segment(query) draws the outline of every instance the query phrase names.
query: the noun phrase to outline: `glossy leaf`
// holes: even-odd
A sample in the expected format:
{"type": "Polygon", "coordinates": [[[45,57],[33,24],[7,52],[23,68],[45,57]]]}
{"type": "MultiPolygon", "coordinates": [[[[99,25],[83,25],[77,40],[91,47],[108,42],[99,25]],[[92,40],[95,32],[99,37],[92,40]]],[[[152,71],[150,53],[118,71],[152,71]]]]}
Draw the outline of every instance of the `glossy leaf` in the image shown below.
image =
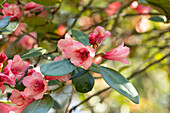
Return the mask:
{"type": "Polygon", "coordinates": [[[90,72],[88,70],[84,70],[78,73],[74,73],[76,74],[72,75],[70,79],[76,78],[81,76],[87,73],[88,72],[90,72]]]}
{"type": "Polygon", "coordinates": [[[77,40],[85,45],[90,45],[89,42],[88,35],[81,31],[76,30],[72,30],[72,34],[77,40]]]}
{"type": "Polygon", "coordinates": [[[49,80],[48,85],[49,86],[62,84],[58,81],[60,80],[49,80]]]}
{"type": "Polygon", "coordinates": [[[93,63],[92,64],[89,68],[89,70],[95,72],[96,73],[100,73],[98,66],[99,65],[97,65],[93,63]]]}
{"type": "Polygon", "coordinates": [[[47,6],[52,6],[56,5],[56,4],[61,2],[63,0],[30,0],[32,1],[39,4],[47,6]]]}
{"type": "Polygon", "coordinates": [[[70,61],[65,59],[66,60],[54,61],[40,66],[40,69],[42,73],[43,74],[47,76],[60,76],[65,75],[72,72],[76,67],[72,64],[71,63],[70,61]]]}
{"type": "Polygon", "coordinates": [[[53,107],[54,101],[52,97],[48,95],[44,95],[44,97],[43,98],[39,100],[35,100],[28,105],[22,112],[23,113],[46,113],[53,107]]]}
{"type": "Polygon", "coordinates": [[[43,47],[37,47],[39,48],[34,48],[27,51],[20,55],[22,57],[20,58],[24,58],[37,57],[43,55],[46,51],[46,49],[41,48],[43,47]]]}
{"type": "Polygon", "coordinates": [[[158,16],[152,16],[154,17],[150,17],[149,20],[156,22],[164,22],[164,19],[158,16]]]}
{"type": "Polygon", "coordinates": [[[1,31],[0,30],[0,34],[5,35],[11,34],[18,26],[19,24],[19,22],[10,22],[8,26],[4,29],[1,31]]]}
{"type": "MultiPolygon", "coordinates": [[[[82,93],[86,93],[92,90],[92,89],[94,85],[94,80],[92,76],[88,71],[87,73],[85,73],[82,75],[76,78],[74,78],[73,77],[72,82],[74,86],[77,91],[82,93]]],[[[85,70],[81,68],[77,68],[74,73],[76,74],[81,72],[84,71],[85,71],[85,70]]]]}
{"type": "Polygon", "coordinates": [[[0,20],[0,31],[7,27],[9,24],[10,20],[10,16],[7,16],[3,18],[0,20]]]}
{"type": "Polygon", "coordinates": [[[99,68],[101,74],[104,79],[108,84],[110,86],[118,92],[128,98],[132,101],[137,104],[139,103],[139,97],[137,92],[133,85],[122,75],[118,72],[109,68],[101,66],[97,67],[99,68]]]}

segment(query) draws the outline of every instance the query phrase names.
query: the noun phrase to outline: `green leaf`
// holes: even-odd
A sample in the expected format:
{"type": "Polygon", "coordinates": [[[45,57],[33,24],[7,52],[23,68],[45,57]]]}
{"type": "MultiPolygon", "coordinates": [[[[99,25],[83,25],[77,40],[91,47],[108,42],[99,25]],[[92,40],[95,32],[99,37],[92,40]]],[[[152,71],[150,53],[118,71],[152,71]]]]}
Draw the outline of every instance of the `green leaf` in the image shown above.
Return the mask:
{"type": "Polygon", "coordinates": [[[138,0],[138,2],[143,3],[147,3],[147,1],[145,0],[138,0]]]}
{"type": "Polygon", "coordinates": [[[95,72],[96,73],[100,73],[98,66],[99,65],[97,65],[93,63],[92,64],[89,68],[89,70],[95,72]]]}
{"type": "Polygon", "coordinates": [[[28,105],[22,112],[23,113],[47,113],[53,106],[54,102],[53,98],[49,95],[44,95],[44,97],[40,100],[35,100],[28,105]]]}
{"type": "Polygon", "coordinates": [[[149,20],[156,22],[165,22],[164,19],[158,16],[152,16],[154,17],[150,17],[149,20]]]}
{"type": "Polygon", "coordinates": [[[57,3],[61,3],[63,1],[61,0],[30,0],[32,1],[39,4],[47,6],[53,6],[57,4],[57,3]]]}
{"type": "Polygon", "coordinates": [[[43,55],[46,51],[46,49],[41,48],[43,47],[37,47],[39,48],[34,48],[27,51],[20,55],[22,57],[20,58],[24,58],[37,57],[43,55]]]}
{"type": "Polygon", "coordinates": [[[110,86],[118,92],[128,98],[132,101],[137,104],[139,103],[139,97],[137,92],[133,85],[122,75],[118,72],[109,68],[101,66],[97,67],[99,68],[101,74],[104,79],[108,84],[110,86]]]}
{"type": "Polygon", "coordinates": [[[85,45],[90,45],[89,42],[88,35],[81,31],[75,30],[71,30],[72,32],[72,34],[77,40],[85,45]]]}
{"type": "Polygon", "coordinates": [[[72,75],[70,79],[76,78],[81,76],[87,73],[88,72],[90,71],[88,70],[84,70],[78,73],[74,73],[76,74],[72,75]]]}
{"type": "Polygon", "coordinates": [[[0,34],[5,35],[11,34],[18,26],[19,24],[19,22],[10,22],[8,26],[4,29],[1,31],[0,30],[0,34]]]}
{"type": "Polygon", "coordinates": [[[43,74],[47,76],[62,76],[72,72],[76,67],[72,64],[71,64],[70,60],[68,60],[64,59],[66,60],[54,61],[40,66],[40,69],[42,73],[43,74]]]}
{"type": "Polygon", "coordinates": [[[0,31],[7,27],[9,24],[10,20],[10,16],[7,16],[3,18],[0,20],[0,31]]]}
{"type": "Polygon", "coordinates": [[[49,86],[62,84],[58,81],[60,80],[49,80],[48,85],[49,86]]]}
{"type": "MultiPolygon", "coordinates": [[[[72,82],[74,86],[77,91],[82,93],[86,93],[92,90],[92,89],[94,85],[94,80],[92,76],[88,71],[87,73],[85,73],[79,77],[75,78],[72,79],[72,82]]],[[[83,69],[78,67],[75,71],[75,74],[79,73],[86,70],[83,69]]]]}

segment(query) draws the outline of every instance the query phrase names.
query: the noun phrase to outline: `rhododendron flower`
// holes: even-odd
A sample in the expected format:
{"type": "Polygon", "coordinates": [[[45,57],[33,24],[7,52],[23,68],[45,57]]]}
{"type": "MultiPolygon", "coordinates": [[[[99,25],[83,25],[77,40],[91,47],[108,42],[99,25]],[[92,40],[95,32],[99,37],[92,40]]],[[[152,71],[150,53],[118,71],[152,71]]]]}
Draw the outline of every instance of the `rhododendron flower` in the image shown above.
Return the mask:
{"type": "Polygon", "coordinates": [[[5,85],[2,83],[6,83],[11,85],[15,85],[15,81],[13,80],[8,76],[2,73],[0,73],[0,89],[2,92],[3,94],[5,90],[5,85]]]}
{"type": "Polygon", "coordinates": [[[79,42],[72,39],[69,34],[66,34],[65,39],[63,39],[59,40],[58,45],[59,48],[62,52],[63,58],[70,58],[71,63],[72,63],[76,66],[80,67],[82,66],[86,69],[87,69],[91,66],[92,62],[93,57],[94,59],[95,53],[95,52],[93,48],[89,46],[86,46],[79,42]]]}
{"type": "MultiPolygon", "coordinates": [[[[10,4],[6,3],[3,5],[3,8],[6,7],[10,6],[8,5],[10,4]]],[[[1,11],[2,11],[1,7],[0,10],[1,11]]]]}
{"type": "Polygon", "coordinates": [[[27,98],[32,99],[33,97],[36,101],[37,100],[42,98],[44,93],[47,91],[48,87],[48,83],[39,72],[35,72],[30,76],[28,76],[24,77],[23,81],[22,81],[24,86],[26,86],[26,88],[24,90],[24,94],[27,98]]]}
{"type": "Polygon", "coordinates": [[[98,43],[100,44],[103,39],[110,37],[111,33],[109,31],[105,31],[105,29],[103,27],[99,26],[94,29],[94,33],[91,33],[88,38],[89,38],[89,43],[92,45],[94,45],[98,43]]]}
{"type": "Polygon", "coordinates": [[[34,37],[28,36],[30,35],[25,35],[19,42],[19,43],[23,48],[27,49],[27,50],[32,48],[33,46],[36,47],[37,47],[36,41],[37,40],[32,37],[38,38],[37,37],[37,33],[35,32],[30,32],[32,33],[28,33],[34,37]]]}
{"type": "Polygon", "coordinates": [[[10,16],[11,18],[11,20],[20,18],[21,17],[21,13],[19,7],[15,4],[11,4],[7,7],[4,7],[3,11],[2,9],[2,14],[5,16],[10,16]]]}
{"type": "MultiPolygon", "coordinates": [[[[7,104],[1,103],[0,104],[0,113],[10,113],[14,112],[12,113],[16,113],[14,111],[16,110],[16,106],[12,106],[7,104]],[[13,111],[11,112],[9,111],[13,111]]],[[[20,111],[20,113],[21,113],[21,112],[20,111]]]]}
{"type": "Polygon", "coordinates": [[[107,15],[110,16],[116,13],[116,10],[119,9],[121,4],[119,3],[121,2],[114,2],[110,4],[109,4],[105,11],[106,11],[107,15]]]}
{"type": "Polygon", "coordinates": [[[7,58],[7,57],[2,51],[0,54],[0,73],[3,66],[3,62],[8,59],[7,58]]]}
{"type": "Polygon", "coordinates": [[[151,7],[149,6],[147,6],[140,4],[139,5],[137,1],[133,1],[131,5],[130,6],[134,9],[135,9],[137,13],[149,13],[151,9],[151,7]]]}
{"type": "Polygon", "coordinates": [[[25,72],[29,67],[29,63],[25,61],[23,61],[19,55],[15,55],[13,59],[14,60],[8,60],[8,64],[7,65],[4,69],[4,71],[3,69],[4,74],[11,76],[9,77],[14,80],[17,79],[18,82],[23,76],[24,76],[25,72]]]}
{"type": "Polygon", "coordinates": [[[128,55],[130,50],[131,49],[125,46],[124,48],[124,42],[122,42],[119,46],[108,52],[103,53],[103,56],[102,57],[109,60],[119,61],[125,64],[129,64],[128,60],[126,58],[128,55]]]}
{"type": "Polygon", "coordinates": [[[73,40],[69,34],[67,33],[66,32],[65,39],[60,39],[58,42],[58,47],[62,52],[62,57],[66,59],[69,58],[69,55],[65,54],[67,53],[66,50],[75,43],[78,43],[78,41],[73,40]]]}
{"type": "Polygon", "coordinates": [[[138,33],[143,33],[147,31],[150,27],[150,23],[147,17],[146,16],[142,16],[140,21],[136,24],[135,28],[138,33]]]}
{"type": "Polygon", "coordinates": [[[30,99],[26,98],[24,94],[22,93],[24,92],[21,92],[15,89],[16,90],[14,90],[11,92],[12,94],[10,97],[11,102],[14,104],[16,104],[16,108],[15,113],[21,113],[26,106],[34,100],[35,99],[30,99]]]}
{"type": "MultiPolygon", "coordinates": [[[[60,76],[45,76],[45,79],[48,80],[56,80],[57,79],[61,82],[65,82],[69,80],[71,76],[70,74],[66,74],[68,75],[60,76]]],[[[60,55],[59,57],[55,57],[54,61],[60,61],[61,59],[60,55]]]]}
{"type": "Polygon", "coordinates": [[[43,10],[42,5],[36,4],[38,3],[30,2],[24,6],[25,10],[29,10],[38,11],[42,11],[43,10]]]}

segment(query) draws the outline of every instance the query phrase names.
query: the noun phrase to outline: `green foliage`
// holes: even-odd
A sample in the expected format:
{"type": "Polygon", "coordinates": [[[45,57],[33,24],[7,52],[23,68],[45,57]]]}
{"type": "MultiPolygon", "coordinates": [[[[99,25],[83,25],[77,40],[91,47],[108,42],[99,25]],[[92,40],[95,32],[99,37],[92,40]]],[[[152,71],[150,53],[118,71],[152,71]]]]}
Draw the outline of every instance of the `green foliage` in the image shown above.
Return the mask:
{"type": "Polygon", "coordinates": [[[108,68],[101,66],[99,67],[98,67],[102,76],[104,79],[108,84],[109,85],[118,92],[131,100],[135,103],[138,104],[139,102],[139,97],[137,92],[133,85],[122,75],[118,72],[109,68],[108,68]]]}
{"type": "Polygon", "coordinates": [[[32,1],[39,4],[47,6],[52,6],[56,5],[56,4],[61,2],[63,0],[30,0],[32,1]]]}
{"type": "Polygon", "coordinates": [[[40,100],[35,100],[28,105],[22,112],[23,113],[47,113],[50,109],[51,108],[53,107],[54,102],[53,98],[49,95],[44,95],[44,97],[40,100]]]}
{"type": "Polygon", "coordinates": [[[20,22],[10,22],[8,26],[4,29],[1,31],[0,32],[1,35],[6,35],[10,34],[18,27],[19,23],[20,22]]]}
{"type": "Polygon", "coordinates": [[[86,93],[92,90],[92,89],[94,85],[94,80],[92,76],[89,72],[85,72],[85,70],[81,68],[78,67],[75,71],[73,75],[79,73],[81,73],[81,75],[82,76],[77,77],[72,79],[72,83],[77,91],[82,93],[86,93]],[[84,72],[82,73],[80,72],[84,72]]]}
{"type": "Polygon", "coordinates": [[[39,48],[34,48],[26,51],[20,55],[22,57],[20,58],[24,58],[37,57],[43,55],[46,51],[46,49],[41,48],[43,47],[37,47],[39,48]]]}
{"type": "Polygon", "coordinates": [[[43,74],[47,76],[62,76],[72,72],[75,68],[75,66],[71,64],[72,63],[68,60],[63,60],[59,61],[54,61],[40,66],[40,69],[42,73],[43,74]]]}
{"type": "Polygon", "coordinates": [[[0,31],[1,31],[9,25],[10,20],[10,16],[7,16],[3,18],[0,20],[0,31]]]}
{"type": "Polygon", "coordinates": [[[81,31],[76,30],[72,30],[72,34],[77,40],[85,45],[90,45],[89,42],[88,35],[81,31]]]}
{"type": "Polygon", "coordinates": [[[56,79],[57,80],[51,80],[48,82],[48,86],[58,85],[62,83],[58,82],[60,81],[56,79]]]}
{"type": "Polygon", "coordinates": [[[158,16],[152,16],[154,17],[150,17],[149,20],[156,22],[164,22],[164,19],[158,16]]]}

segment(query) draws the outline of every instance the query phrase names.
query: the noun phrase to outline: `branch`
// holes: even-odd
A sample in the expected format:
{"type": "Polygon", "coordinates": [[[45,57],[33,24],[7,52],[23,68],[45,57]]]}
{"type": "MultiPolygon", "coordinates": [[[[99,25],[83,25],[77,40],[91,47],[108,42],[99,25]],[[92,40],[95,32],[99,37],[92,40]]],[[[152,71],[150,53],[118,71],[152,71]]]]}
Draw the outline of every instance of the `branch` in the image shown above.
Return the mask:
{"type": "Polygon", "coordinates": [[[135,72],[130,75],[131,76],[126,79],[130,79],[134,77],[143,72],[153,65],[158,63],[165,59],[166,58],[170,56],[170,53],[166,55],[162,58],[153,62],[144,68],[135,72]]]}
{"type": "Polygon", "coordinates": [[[77,105],[70,109],[69,113],[70,113],[77,108],[77,107],[86,102],[93,97],[102,93],[110,89],[112,87],[108,87],[104,89],[98,92],[97,92],[89,97],[83,101],[81,102],[77,105]]]}
{"type": "Polygon", "coordinates": [[[116,27],[117,26],[120,15],[124,9],[128,7],[133,1],[132,1],[128,2],[128,3],[121,6],[117,13],[116,19],[115,17],[114,19],[115,21],[111,29],[111,32],[113,32],[113,31],[116,27]]]}
{"type": "Polygon", "coordinates": [[[92,4],[93,0],[90,0],[88,4],[80,11],[80,13],[75,16],[75,19],[72,25],[69,27],[68,28],[66,32],[66,33],[75,26],[76,23],[78,19],[85,10],[89,8],[88,7],[92,4]]]}

